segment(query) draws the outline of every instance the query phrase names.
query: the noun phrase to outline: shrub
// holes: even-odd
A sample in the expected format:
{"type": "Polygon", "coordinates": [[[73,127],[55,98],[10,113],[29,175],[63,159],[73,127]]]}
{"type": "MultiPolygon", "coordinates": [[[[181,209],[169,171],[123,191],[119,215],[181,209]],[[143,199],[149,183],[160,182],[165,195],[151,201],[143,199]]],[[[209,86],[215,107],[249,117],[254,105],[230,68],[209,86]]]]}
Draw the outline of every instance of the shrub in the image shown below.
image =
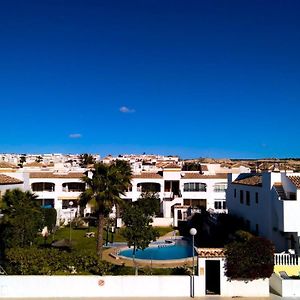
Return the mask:
{"type": "Polygon", "coordinates": [[[111,274],[112,265],[104,261],[100,261],[95,253],[85,251],[79,252],[67,252],[56,249],[48,248],[40,249],[32,247],[30,248],[12,248],[6,251],[5,268],[8,274],[13,275],[39,275],[68,274],[93,274],[98,275],[111,274]]]}
{"type": "Polygon", "coordinates": [[[43,226],[47,226],[49,231],[52,232],[56,225],[57,217],[57,213],[56,209],[52,208],[41,208],[43,222],[43,226]]]}
{"type": "Polygon", "coordinates": [[[225,248],[225,253],[226,259],[225,268],[226,276],[230,279],[235,279],[252,280],[262,278],[269,278],[273,272],[274,262],[274,248],[272,243],[268,240],[264,238],[258,237],[253,237],[241,242],[235,242],[228,244],[225,248]]]}

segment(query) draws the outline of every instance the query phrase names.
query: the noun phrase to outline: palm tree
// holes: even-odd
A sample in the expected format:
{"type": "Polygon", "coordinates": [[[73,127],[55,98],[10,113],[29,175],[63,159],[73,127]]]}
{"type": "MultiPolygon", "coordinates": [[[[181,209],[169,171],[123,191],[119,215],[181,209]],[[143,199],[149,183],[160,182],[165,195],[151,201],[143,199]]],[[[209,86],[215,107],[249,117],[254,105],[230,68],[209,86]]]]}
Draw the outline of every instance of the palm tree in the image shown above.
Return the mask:
{"type": "Polygon", "coordinates": [[[107,217],[113,206],[122,203],[120,196],[124,194],[130,183],[131,177],[131,169],[128,163],[118,160],[110,164],[96,163],[92,171],[92,177],[85,176],[83,180],[87,185],[87,189],[80,195],[80,205],[85,207],[88,202],[93,207],[98,219],[97,244],[97,253],[100,259],[102,258],[103,238],[104,225],[105,217],[107,217]]]}

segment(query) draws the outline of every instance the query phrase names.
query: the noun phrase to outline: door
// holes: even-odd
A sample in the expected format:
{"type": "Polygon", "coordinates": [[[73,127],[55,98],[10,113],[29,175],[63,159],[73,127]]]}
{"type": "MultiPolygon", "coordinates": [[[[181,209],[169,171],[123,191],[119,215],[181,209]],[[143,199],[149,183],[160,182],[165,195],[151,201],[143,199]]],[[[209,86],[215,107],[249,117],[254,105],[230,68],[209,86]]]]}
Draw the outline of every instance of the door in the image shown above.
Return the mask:
{"type": "Polygon", "coordinates": [[[213,294],[220,295],[220,261],[218,260],[206,260],[205,264],[206,266],[206,273],[205,277],[206,283],[206,294],[209,295],[213,294]]]}

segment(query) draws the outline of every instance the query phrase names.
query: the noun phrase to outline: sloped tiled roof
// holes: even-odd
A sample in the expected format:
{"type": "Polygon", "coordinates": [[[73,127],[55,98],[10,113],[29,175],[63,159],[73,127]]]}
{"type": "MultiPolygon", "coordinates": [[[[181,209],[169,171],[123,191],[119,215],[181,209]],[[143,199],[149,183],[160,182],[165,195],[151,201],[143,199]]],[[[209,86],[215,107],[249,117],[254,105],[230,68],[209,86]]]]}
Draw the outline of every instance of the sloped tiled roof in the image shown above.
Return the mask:
{"type": "Polygon", "coordinates": [[[79,172],[71,172],[67,174],[56,173],[50,172],[32,172],[29,174],[30,178],[80,178],[84,177],[84,174],[79,172]]]}
{"type": "Polygon", "coordinates": [[[173,163],[168,163],[167,165],[163,166],[163,168],[174,169],[181,169],[181,166],[178,165],[173,163]]]}
{"type": "Polygon", "coordinates": [[[45,167],[46,165],[44,163],[40,162],[33,161],[35,162],[32,162],[24,164],[24,167],[45,167]]]}
{"type": "Polygon", "coordinates": [[[0,185],[18,184],[22,184],[24,182],[16,178],[2,174],[0,174],[0,185]]]}
{"type": "Polygon", "coordinates": [[[184,173],[184,176],[182,176],[182,179],[226,179],[227,177],[227,173],[217,173],[214,175],[205,175],[198,173],[184,173]]]}
{"type": "Polygon", "coordinates": [[[160,174],[151,172],[144,172],[140,174],[133,175],[133,178],[155,178],[162,179],[162,176],[160,174]]]}
{"type": "Polygon", "coordinates": [[[246,173],[248,174],[240,174],[232,183],[234,184],[238,184],[254,186],[262,186],[262,176],[259,174],[250,174],[246,173]]]}
{"type": "Polygon", "coordinates": [[[300,189],[300,176],[288,176],[288,177],[292,183],[296,186],[297,189],[300,189]]]}
{"type": "Polygon", "coordinates": [[[199,248],[198,247],[197,252],[200,257],[210,258],[225,257],[224,250],[223,248],[199,248]]]}
{"type": "Polygon", "coordinates": [[[4,161],[1,161],[0,164],[0,168],[19,168],[15,165],[4,161]]]}

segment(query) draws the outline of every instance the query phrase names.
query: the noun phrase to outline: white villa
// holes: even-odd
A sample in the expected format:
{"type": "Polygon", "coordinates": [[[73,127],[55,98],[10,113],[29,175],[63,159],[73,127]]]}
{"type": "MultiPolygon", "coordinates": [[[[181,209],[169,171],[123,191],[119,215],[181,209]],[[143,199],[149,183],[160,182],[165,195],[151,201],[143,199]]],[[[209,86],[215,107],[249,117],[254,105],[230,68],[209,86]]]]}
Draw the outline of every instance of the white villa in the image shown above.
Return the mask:
{"type": "Polygon", "coordinates": [[[300,211],[300,173],[284,172],[265,172],[263,173],[251,174],[229,175],[227,194],[226,198],[228,207],[230,213],[244,218],[250,230],[273,241],[277,251],[284,251],[291,249],[299,255],[300,223],[299,213],[300,211]]]}

